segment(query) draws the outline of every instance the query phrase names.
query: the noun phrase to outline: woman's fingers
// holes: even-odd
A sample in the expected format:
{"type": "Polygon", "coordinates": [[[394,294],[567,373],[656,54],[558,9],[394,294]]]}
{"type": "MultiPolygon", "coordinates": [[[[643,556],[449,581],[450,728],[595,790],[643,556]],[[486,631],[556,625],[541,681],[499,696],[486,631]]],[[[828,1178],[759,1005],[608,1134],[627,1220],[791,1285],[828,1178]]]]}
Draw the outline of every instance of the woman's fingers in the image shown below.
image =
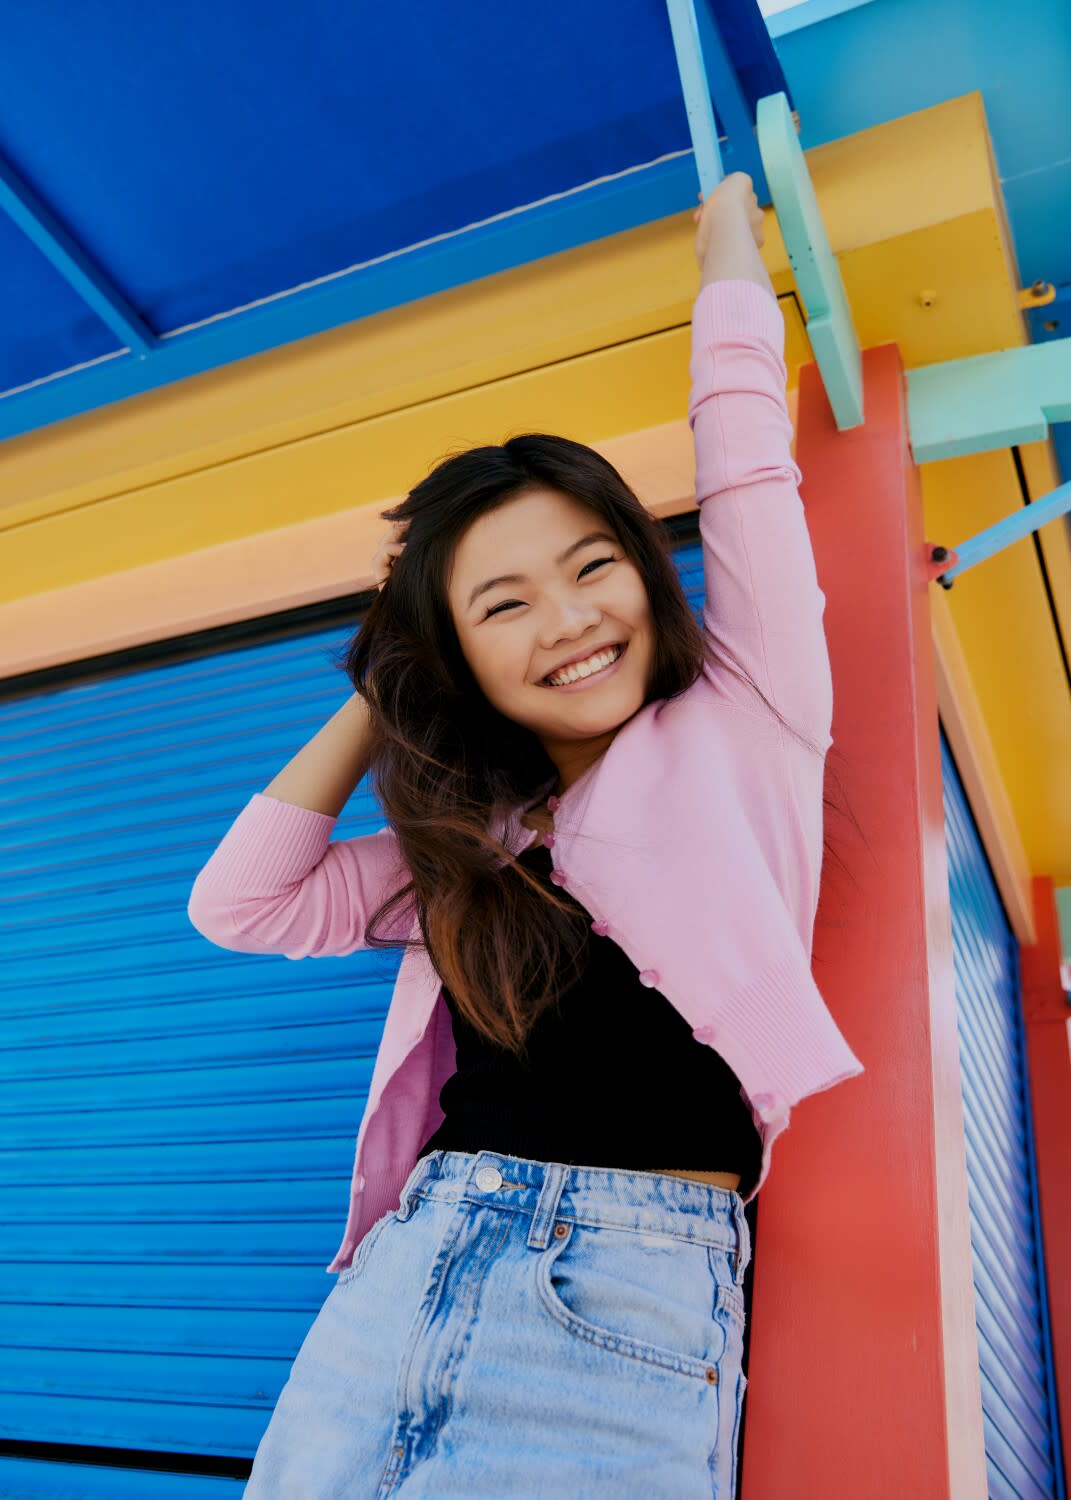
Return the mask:
{"type": "Polygon", "coordinates": [[[409,524],[407,520],[392,522],[389,530],[380,543],[373,560],[373,573],[377,586],[381,589],[390,576],[395,561],[406,545],[405,534],[409,524]]]}

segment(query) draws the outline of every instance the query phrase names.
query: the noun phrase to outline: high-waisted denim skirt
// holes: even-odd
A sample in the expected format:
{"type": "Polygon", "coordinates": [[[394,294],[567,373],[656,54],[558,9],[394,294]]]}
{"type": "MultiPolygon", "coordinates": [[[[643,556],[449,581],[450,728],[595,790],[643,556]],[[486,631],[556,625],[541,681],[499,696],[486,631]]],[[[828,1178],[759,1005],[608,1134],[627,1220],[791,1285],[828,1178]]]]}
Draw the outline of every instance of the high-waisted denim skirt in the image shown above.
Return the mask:
{"type": "Polygon", "coordinates": [[[661,1173],[560,1164],[495,1153],[437,1150],[419,1159],[404,1188],[399,1207],[369,1227],[350,1266],[339,1275],[301,1345],[256,1454],[243,1500],[430,1500],[732,1500],[735,1494],[741,1407],[746,1383],[741,1368],[745,1314],[742,1284],[752,1247],[742,1199],[731,1190],[661,1173]]]}

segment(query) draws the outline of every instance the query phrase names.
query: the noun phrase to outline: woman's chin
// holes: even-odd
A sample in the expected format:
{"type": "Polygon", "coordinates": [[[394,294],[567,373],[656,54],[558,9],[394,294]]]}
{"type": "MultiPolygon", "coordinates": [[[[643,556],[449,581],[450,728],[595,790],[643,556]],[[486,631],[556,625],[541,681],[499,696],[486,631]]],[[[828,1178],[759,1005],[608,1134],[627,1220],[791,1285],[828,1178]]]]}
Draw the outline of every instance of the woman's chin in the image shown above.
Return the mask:
{"type": "Polygon", "coordinates": [[[570,701],[552,714],[548,713],[540,716],[538,725],[534,725],[540,733],[550,734],[560,738],[588,738],[607,733],[627,722],[643,705],[643,695],[636,691],[608,691],[596,699],[595,695],[580,694],[570,695],[570,701]]]}

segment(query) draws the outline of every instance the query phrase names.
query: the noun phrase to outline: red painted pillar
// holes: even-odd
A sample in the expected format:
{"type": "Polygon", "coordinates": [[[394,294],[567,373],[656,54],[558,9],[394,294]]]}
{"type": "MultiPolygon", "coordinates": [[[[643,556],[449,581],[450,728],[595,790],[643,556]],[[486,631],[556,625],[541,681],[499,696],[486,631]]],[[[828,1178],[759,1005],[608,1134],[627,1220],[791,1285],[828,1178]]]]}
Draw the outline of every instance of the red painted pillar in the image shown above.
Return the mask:
{"type": "Polygon", "coordinates": [[[982,1500],[987,1491],[973,1291],[936,687],[919,478],[909,449],[905,383],[898,348],[887,344],[863,353],[866,423],[839,434],[815,365],[801,370],[796,456],[826,615],[834,688],[833,746],[828,758],[827,797],[846,798],[855,821],[827,812],[826,833],[847,871],[825,860],[812,972],[866,1074],[796,1105],[759,1201],[743,1468],[744,1500],[982,1500]]]}
{"type": "Polygon", "coordinates": [[[1032,880],[1037,945],[1020,948],[1021,988],[1043,1246],[1057,1396],[1057,1410],[1063,1450],[1065,1487],[1071,1492],[1071,1216],[1071,1010],[1060,980],[1061,947],[1053,881],[1047,877],[1032,880]]]}

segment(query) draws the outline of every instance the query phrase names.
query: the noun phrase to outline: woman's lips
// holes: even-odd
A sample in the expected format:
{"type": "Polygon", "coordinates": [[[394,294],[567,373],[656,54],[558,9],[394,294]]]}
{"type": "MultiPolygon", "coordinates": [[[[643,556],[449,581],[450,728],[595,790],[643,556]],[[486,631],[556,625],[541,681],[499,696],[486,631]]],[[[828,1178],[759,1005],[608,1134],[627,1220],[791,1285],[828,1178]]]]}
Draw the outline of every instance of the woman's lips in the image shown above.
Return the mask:
{"type": "Polygon", "coordinates": [[[620,666],[628,649],[627,641],[623,646],[615,661],[607,667],[601,669],[597,672],[563,685],[554,685],[544,682],[539,685],[557,693],[566,693],[578,691],[590,685],[601,683],[615,673],[620,666]]]}

